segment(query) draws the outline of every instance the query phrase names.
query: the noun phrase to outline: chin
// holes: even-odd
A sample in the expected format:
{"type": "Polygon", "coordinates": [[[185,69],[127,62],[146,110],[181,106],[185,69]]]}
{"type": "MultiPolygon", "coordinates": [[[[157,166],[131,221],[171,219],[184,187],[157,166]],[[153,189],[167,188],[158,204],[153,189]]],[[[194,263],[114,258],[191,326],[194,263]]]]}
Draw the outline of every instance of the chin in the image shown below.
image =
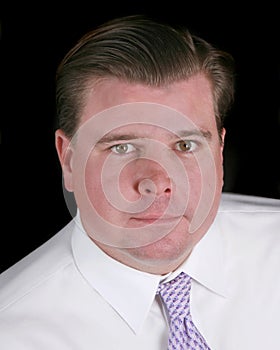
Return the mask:
{"type": "Polygon", "coordinates": [[[139,247],[135,248],[128,248],[127,253],[129,255],[140,263],[147,264],[151,266],[158,266],[158,267],[162,264],[172,264],[180,262],[186,258],[190,253],[194,245],[194,239],[195,235],[190,235],[186,230],[186,228],[183,230],[178,227],[164,237],[157,241],[144,246],[139,247]]]}
{"type": "Polygon", "coordinates": [[[183,263],[184,259],[185,261],[193,248],[189,246],[183,248],[173,244],[175,243],[170,244],[161,242],[158,242],[151,245],[139,248],[135,248],[127,252],[129,256],[130,263],[129,265],[134,268],[150,273],[157,274],[165,274],[170,272],[174,270],[183,263]]]}

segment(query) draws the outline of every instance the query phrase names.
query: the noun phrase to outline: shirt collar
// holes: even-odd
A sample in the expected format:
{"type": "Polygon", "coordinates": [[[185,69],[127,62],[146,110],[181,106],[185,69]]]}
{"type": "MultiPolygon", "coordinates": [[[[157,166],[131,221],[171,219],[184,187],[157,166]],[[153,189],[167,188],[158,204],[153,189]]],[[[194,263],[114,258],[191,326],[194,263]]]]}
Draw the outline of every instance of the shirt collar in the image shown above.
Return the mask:
{"type": "MultiPolygon", "coordinates": [[[[119,314],[128,324],[137,335],[140,331],[153,303],[159,282],[163,280],[163,276],[159,275],[151,274],[131,268],[117,261],[106,254],[93,243],[84,230],[79,217],[79,212],[74,219],[76,223],[72,239],[72,246],[74,258],[80,272],[93,288],[104,297],[104,298],[119,314]]],[[[217,222],[214,223],[207,233],[196,246],[187,260],[178,269],[167,276],[165,280],[170,280],[183,271],[190,275],[193,279],[207,288],[222,296],[227,296],[225,281],[224,263],[223,259],[224,245],[217,222]]]]}
{"type": "Polygon", "coordinates": [[[128,324],[136,334],[140,331],[149,312],[155,296],[159,282],[162,276],[146,273],[129,267],[117,261],[106,254],[93,243],[82,227],[78,214],[74,219],[76,223],[72,238],[72,246],[74,258],[79,270],[89,283],[119,314],[128,324]]]}
{"type": "Polygon", "coordinates": [[[208,231],[195,247],[189,257],[179,269],[179,272],[183,271],[187,273],[195,280],[199,283],[220,296],[227,297],[229,296],[229,292],[227,284],[227,279],[225,266],[226,258],[225,254],[226,250],[226,244],[224,235],[222,233],[219,223],[219,212],[208,231]]]}

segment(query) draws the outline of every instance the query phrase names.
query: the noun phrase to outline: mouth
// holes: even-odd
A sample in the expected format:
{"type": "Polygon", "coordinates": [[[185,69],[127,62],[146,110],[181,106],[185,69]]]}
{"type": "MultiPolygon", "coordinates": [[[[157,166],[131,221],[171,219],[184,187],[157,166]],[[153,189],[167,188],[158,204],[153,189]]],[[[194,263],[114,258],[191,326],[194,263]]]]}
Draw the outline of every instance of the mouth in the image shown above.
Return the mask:
{"type": "Polygon", "coordinates": [[[177,222],[181,219],[181,216],[172,216],[161,214],[163,215],[154,214],[151,214],[147,215],[139,217],[132,217],[131,220],[136,223],[145,225],[152,224],[171,224],[177,222]]]}

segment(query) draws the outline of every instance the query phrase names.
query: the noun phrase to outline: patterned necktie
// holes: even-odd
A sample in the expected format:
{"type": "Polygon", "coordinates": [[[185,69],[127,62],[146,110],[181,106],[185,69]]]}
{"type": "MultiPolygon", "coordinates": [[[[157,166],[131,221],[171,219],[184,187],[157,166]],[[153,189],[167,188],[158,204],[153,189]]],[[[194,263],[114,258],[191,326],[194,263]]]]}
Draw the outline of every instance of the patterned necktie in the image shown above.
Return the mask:
{"type": "Polygon", "coordinates": [[[210,349],[205,340],[196,327],[193,322],[190,313],[190,302],[191,277],[183,272],[174,279],[166,283],[161,283],[159,286],[158,291],[166,307],[170,321],[170,326],[168,344],[168,350],[183,350],[187,349],[196,350],[210,350],[210,349]]]}

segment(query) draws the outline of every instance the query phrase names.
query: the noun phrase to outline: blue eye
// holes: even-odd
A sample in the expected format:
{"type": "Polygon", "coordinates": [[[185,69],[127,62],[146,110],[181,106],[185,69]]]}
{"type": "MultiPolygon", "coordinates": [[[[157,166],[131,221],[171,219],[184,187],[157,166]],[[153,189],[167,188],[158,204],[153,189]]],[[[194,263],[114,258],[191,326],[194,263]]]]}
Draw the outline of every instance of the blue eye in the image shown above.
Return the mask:
{"type": "Polygon", "coordinates": [[[122,144],[118,144],[111,147],[112,152],[119,154],[126,154],[131,152],[135,150],[135,148],[132,144],[126,143],[120,143],[122,144]]]}
{"type": "Polygon", "coordinates": [[[191,140],[182,140],[176,143],[176,150],[187,153],[189,152],[193,152],[196,148],[197,147],[197,143],[191,140]]]}

